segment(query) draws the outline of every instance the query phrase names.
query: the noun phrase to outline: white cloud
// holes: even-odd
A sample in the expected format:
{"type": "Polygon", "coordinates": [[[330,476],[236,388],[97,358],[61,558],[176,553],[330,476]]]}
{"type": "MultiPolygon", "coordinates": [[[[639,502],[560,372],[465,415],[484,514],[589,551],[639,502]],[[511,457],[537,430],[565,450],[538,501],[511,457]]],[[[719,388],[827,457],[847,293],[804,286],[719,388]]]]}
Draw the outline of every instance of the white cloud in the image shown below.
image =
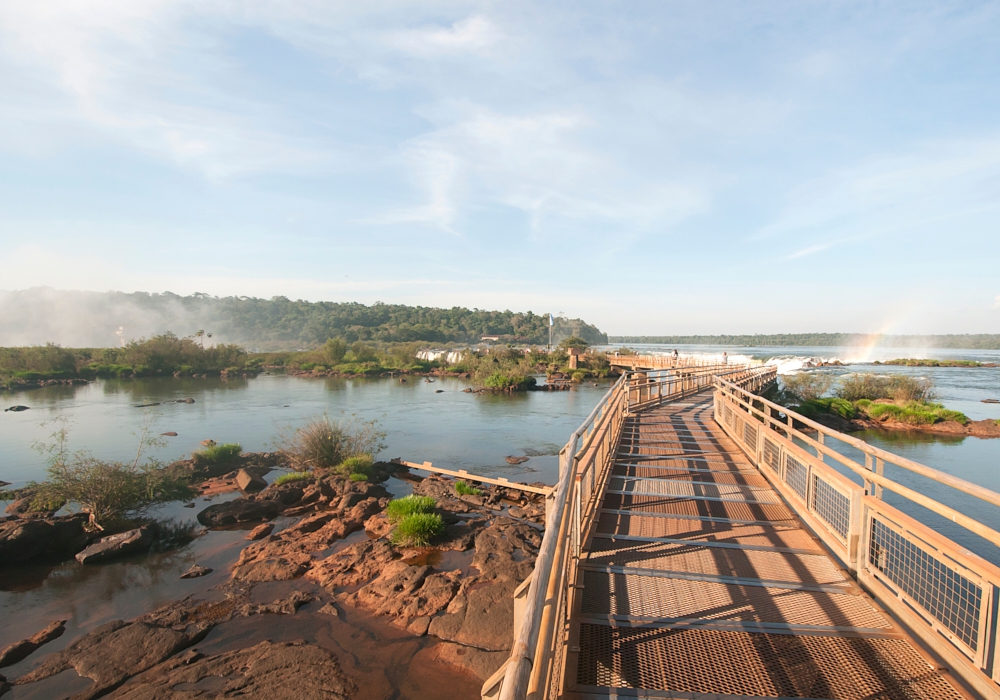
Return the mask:
{"type": "Polygon", "coordinates": [[[473,16],[456,22],[447,28],[436,27],[405,30],[390,32],[385,35],[385,40],[388,45],[408,53],[424,57],[436,57],[448,54],[457,55],[482,52],[496,45],[502,38],[502,32],[487,17],[473,16]]]}
{"type": "Polygon", "coordinates": [[[1000,295],[997,295],[993,306],[994,310],[1000,310],[1000,295]]]}
{"type": "Polygon", "coordinates": [[[796,259],[813,255],[828,249],[832,247],[835,244],[832,242],[827,242],[806,247],[790,254],[785,258],[788,260],[796,259]]]}

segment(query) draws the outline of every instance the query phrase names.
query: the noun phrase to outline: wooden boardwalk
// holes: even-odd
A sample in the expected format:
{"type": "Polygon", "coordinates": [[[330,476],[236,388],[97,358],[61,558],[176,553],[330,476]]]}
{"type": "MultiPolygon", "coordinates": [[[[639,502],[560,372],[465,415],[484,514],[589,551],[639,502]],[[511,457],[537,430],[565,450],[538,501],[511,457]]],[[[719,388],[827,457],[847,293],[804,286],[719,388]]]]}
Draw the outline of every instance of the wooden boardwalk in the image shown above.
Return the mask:
{"type": "Polygon", "coordinates": [[[712,395],[703,394],[627,417],[596,526],[581,556],[565,671],[565,697],[736,698],[936,699],[970,697],[956,690],[951,681],[849,577],[712,418],[712,395]]]}

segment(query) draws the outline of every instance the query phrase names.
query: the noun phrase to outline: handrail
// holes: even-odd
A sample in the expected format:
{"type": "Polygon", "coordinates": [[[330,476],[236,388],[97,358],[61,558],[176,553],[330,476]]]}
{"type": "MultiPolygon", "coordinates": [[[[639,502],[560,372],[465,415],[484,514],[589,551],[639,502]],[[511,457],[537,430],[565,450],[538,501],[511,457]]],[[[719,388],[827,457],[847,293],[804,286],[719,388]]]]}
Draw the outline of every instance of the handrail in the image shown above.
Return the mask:
{"type": "MultiPolygon", "coordinates": [[[[776,420],[762,411],[752,409],[745,399],[734,397],[744,408],[749,408],[767,422],[769,426],[780,425],[782,430],[792,433],[822,454],[831,457],[866,480],[903,496],[983,537],[1000,547],[1000,533],[949,507],[877,473],[804,433],[776,420]]],[[[831,437],[890,464],[898,466],[996,506],[1000,506],[1000,493],[886,451],[845,434],[831,429],[785,407],[755,395],[752,400],[783,413],[792,421],[808,425],[822,435],[831,437]]],[[[746,394],[744,390],[720,378],[717,385],[746,394]]]]}
{"type": "Polygon", "coordinates": [[[715,396],[715,420],[744,452],[795,512],[845,565],[872,596],[900,619],[983,697],[1000,700],[1000,568],[881,499],[884,488],[949,520],[999,547],[1000,532],[934,499],[884,476],[885,464],[898,466],[993,505],[1000,505],[1000,494],[873,446],[829,428],[752,393],[725,379],[717,378],[715,396]],[[852,446],[866,455],[864,465],[829,447],[827,438],[852,446]],[[826,461],[828,457],[861,477],[863,485],[856,484],[826,461]],[[815,437],[796,426],[817,431],[815,437]]]}

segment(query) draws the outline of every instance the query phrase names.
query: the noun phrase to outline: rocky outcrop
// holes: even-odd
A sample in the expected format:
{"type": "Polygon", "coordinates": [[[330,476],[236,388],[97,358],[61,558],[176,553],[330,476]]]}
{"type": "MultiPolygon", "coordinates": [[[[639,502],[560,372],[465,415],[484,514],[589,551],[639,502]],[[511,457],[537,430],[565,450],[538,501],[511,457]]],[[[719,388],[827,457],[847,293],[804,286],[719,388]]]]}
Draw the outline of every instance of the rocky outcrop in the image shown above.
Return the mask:
{"type": "Polygon", "coordinates": [[[247,493],[255,493],[263,490],[267,488],[268,484],[262,477],[257,474],[249,472],[245,469],[241,469],[237,472],[235,481],[239,489],[247,493]]]}
{"type": "Polygon", "coordinates": [[[89,517],[83,514],[44,519],[9,519],[0,523],[0,566],[9,565],[36,558],[45,557],[59,558],[71,556],[87,545],[88,536],[84,529],[89,517]]]}
{"type": "Polygon", "coordinates": [[[184,693],[177,688],[211,688],[204,697],[199,691],[191,691],[201,697],[226,698],[267,698],[271,700],[346,700],[355,696],[357,687],[343,672],[334,654],[318,646],[302,642],[275,643],[264,641],[252,647],[210,656],[189,652],[149,670],[108,697],[117,700],[177,700],[184,693]]]}
{"type": "Polygon", "coordinates": [[[118,620],[106,624],[79,639],[64,650],[50,655],[35,670],[16,680],[16,686],[41,680],[73,668],[80,676],[92,679],[95,683],[88,691],[76,697],[81,700],[100,697],[119,686],[131,677],[153,667],[178,652],[201,640],[208,631],[208,626],[195,626],[189,631],[180,631],[143,622],[128,623],[118,620]]]}
{"type": "Polygon", "coordinates": [[[43,645],[61,636],[65,631],[65,620],[58,620],[29,638],[10,645],[0,652],[0,668],[12,665],[24,659],[43,645]]]}
{"type": "Polygon", "coordinates": [[[105,537],[76,554],[75,559],[84,565],[94,564],[149,550],[158,532],[158,528],[154,522],[138,528],[106,537],[105,537]]]}

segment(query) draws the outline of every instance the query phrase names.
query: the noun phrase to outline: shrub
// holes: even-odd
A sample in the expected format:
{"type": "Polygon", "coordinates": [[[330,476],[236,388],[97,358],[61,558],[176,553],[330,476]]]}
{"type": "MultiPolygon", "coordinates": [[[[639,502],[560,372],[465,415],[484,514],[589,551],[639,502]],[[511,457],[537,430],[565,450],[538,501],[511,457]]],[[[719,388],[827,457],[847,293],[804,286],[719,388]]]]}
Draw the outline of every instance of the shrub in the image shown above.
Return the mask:
{"type": "Polygon", "coordinates": [[[228,443],[230,444],[215,445],[193,453],[192,456],[194,463],[197,467],[220,465],[229,463],[237,459],[241,453],[242,449],[241,445],[236,443],[228,443]]]}
{"type": "Polygon", "coordinates": [[[426,546],[432,540],[443,532],[445,526],[441,516],[435,513],[413,513],[402,518],[398,523],[393,534],[392,539],[396,544],[404,546],[426,546]]]}
{"type": "Polygon", "coordinates": [[[570,376],[573,381],[578,383],[584,381],[587,376],[587,372],[584,370],[578,370],[572,372],[570,376]]]}
{"type": "Polygon", "coordinates": [[[471,486],[462,480],[455,481],[455,492],[460,495],[481,496],[481,491],[477,488],[471,486]]]}
{"type": "Polygon", "coordinates": [[[370,474],[373,460],[370,454],[362,454],[349,457],[336,467],[336,471],[345,476],[351,476],[358,474],[366,477],[370,474]]]}
{"type": "Polygon", "coordinates": [[[386,509],[386,515],[390,522],[396,522],[400,521],[406,517],[416,514],[431,514],[436,503],[432,497],[413,495],[412,494],[403,498],[394,500],[389,503],[386,509]]]}
{"type": "Polygon", "coordinates": [[[292,472],[281,475],[274,480],[274,485],[279,486],[283,484],[310,480],[313,478],[311,474],[304,472],[292,472]]]}
{"type": "Polygon", "coordinates": [[[934,398],[933,384],[929,379],[912,377],[905,375],[890,375],[870,373],[860,373],[844,376],[836,392],[837,396],[852,402],[862,399],[874,400],[889,399],[896,401],[928,401],[934,398]]]}
{"type": "Polygon", "coordinates": [[[785,389],[799,399],[803,401],[809,401],[817,399],[827,392],[832,385],[834,377],[828,374],[813,372],[800,372],[792,375],[783,375],[781,379],[785,389]]]}
{"type": "Polygon", "coordinates": [[[930,425],[943,421],[955,421],[964,425],[968,422],[968,418],[960,412],[946,409],[940,404],[911,401],[903,404],[891,403],[871,403],[865,410],[870,417],[876,420],[883,420],[892,419],[899,422],[917,425],[930,425]]]}
{"type": "Polygon", "coordinates": [[[506,390],[518,388],[526,388],[535,384],[535,377],[529,377],[519,374],[497,370],[486,377],[483,381],[484,386],[488,388],[506,390]]]}
{"type": "Polygon", "coordinates": [[[335,421],[324,415],[295,430],[291,435],[280,435],[277,440],[277,449],[294,468],[301,471],[317,468],[333,469],[352,457],[365,456],[370,460],[383,449],[385,433],[379,430],[377,421],[335,421]]]}
{"type": "Polygon", "coordinates": [[[351,473],[349,476],[350,481],[355,482],[360,482],[368,480],[368,475],[361,473],[351,473]]]}

